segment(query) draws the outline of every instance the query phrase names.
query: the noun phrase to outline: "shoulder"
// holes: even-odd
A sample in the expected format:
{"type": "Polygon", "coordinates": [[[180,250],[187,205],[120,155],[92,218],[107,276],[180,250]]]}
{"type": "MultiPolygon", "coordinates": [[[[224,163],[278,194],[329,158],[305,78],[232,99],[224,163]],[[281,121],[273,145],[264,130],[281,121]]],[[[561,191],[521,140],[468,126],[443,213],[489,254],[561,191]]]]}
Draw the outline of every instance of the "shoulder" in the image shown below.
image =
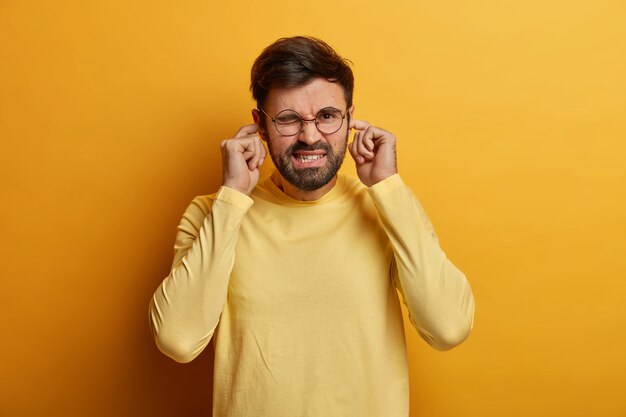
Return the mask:
{"type": "Polygon", "coordinates": [[[184,212],[178,228],[179,232],[185,232],[191,234],[195,234],[200,228],[206,216],[210,213],[213,202],[215,198],[215,194],[208,195],[196,196],[188,205],[184,212]]]}
{"type": "Polygon", "coordinates": [[[216,198],[216,193],[208,195],[203,195],[194,197],[188,206],[186,210],[185,214],[196,215],[200,215],[203,217],[210,213],[211,208],[216,198]]]}
{"type": "Polygon", "coordinates": [[[368,187],[361,182],[358,178],[344,174],[339,176],[337,182],[338,194],[334,201],[340,206],[348,207],[353,216],[357,213],[362,213],[368,217],[368,218],[375,217],[376,208],[373,200],[368,191],[368,187]]]}
{"type": "Polygon", "coordinates": [[[344,174],[338,174],[337,186],[339,190],[339,193],[342,197],[350,199],[361,198],[366,195],[368,189],[358,178],[344,174]]]}
{"type": "Polygon", "coordinates": [[[245,212],[253,203],[252,198],[238,191],[228,187],[222,186],[216,193],[194,197],[187,209],[190,212],[200,214],[204,216],[208,215],[216,204],[224,204],[231,208],[237,208],[245,212]]]}
{"type": "Polygon", "coordinates": [[[346,192],[351,193],[359,193],[363,192],[367,190],[367,188],[357,177],[351,176],[344,174],[338,174],[338,185],[342,187],[346,192]]]}

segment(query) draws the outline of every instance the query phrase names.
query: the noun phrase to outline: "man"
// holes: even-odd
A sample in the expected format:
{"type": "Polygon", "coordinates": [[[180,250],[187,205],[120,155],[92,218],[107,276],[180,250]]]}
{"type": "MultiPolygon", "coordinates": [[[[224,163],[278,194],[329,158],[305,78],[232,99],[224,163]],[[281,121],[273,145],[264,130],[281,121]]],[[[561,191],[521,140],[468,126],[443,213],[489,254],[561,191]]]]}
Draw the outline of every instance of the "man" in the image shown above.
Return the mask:
{"type": "Polygon", "coordinates": [[[213,338],[215,345],[214,388],[214,416],[321,416],[408,416],[408,373],[401,311],[397,291],[401,292],[414,326],[426,341],[438,349],[449,349],[466,339],[472,325],[474,305],[471,290],[463,274],[448,261],[423,210],[397,173],[394,135],[354,117],[352,69],[326,43],[311,37],[282,38],[264,50],[252,67],[251,89],[258,106],[252,112],[254,124],[241,127],[234,138],[222,141],[223,182],[217,194],[195,198],[181,220],[176,240],[172,271],[157,290],[150,305],[151,323],[160,350],[180,363],[193,360],[213,338]],[[348,148],[357,168],[358,179],[336,174],[348,148]],[[270,178],[259,181],[259,167],[267,157],[264,141],[277,170],[270,178]],[[356,131],[351,145],[347,144],[351,129],[356,131]]]}

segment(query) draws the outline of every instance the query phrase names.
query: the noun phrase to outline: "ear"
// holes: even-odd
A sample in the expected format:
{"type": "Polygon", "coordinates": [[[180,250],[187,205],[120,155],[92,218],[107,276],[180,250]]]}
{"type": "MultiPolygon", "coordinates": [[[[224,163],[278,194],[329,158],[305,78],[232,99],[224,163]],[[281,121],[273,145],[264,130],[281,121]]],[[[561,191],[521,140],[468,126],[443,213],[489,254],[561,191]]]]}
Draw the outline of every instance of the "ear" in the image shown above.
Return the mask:
{"type": "Polygon", "coordinates": [[[256,109],[252,109],[252,115],[254,123],[258,126],[258,131],[257,131],[262,140],[267,142],[267,134],[266,130],[262,127],[263,125],[263,121],[262,119],[263,115],[256,109]]]}
{"type": "MultiPolygon", "coordinates": [[[[347,111],[350,120],[353,120],[353,113],[355,109],[354,103],[347,111]]],[[[348,127],[348,133],[351,131],[352,127],[351,128],[352,121],[351,121],[349,126],[348,127]]]]}

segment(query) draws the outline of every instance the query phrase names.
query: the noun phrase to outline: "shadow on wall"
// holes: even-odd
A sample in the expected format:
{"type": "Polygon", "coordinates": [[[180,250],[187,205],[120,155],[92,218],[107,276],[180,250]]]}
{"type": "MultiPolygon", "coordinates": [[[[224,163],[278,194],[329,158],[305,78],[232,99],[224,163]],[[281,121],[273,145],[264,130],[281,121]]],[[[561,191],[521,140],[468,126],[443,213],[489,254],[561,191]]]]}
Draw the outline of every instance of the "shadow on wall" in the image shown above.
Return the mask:
{"type": "MultiPolygon", "coordinates": [[[[133,382],[124,384],[130,392],[118,392],[119,398],[126,398],[124,409],[111,410],[111,415],[165,417],[208,417],[212,415],[213,360],[214,354],[212,341],[203,352],[190,363],[182,364],[176,362],[159,351],[157,347],[150,329],[148,317],[148,302],[161,279],[158,274],[153,274],[142,282],[141,295],[136,299],[146,302],[138,302],[133,316],[132,333],[136,335],[132,345],[133,351],[128,354],[129,364],[127,374],[133,382]]],[[[155,271],[164,270],[158,265],[152,265],[150,270],[155,271]]],[[[162,259],[167,259],[165,252],[162,259]]],[[[168,259],[164,264],[170,264],[168,259]]]]}
{"type": "Polygon", "coordinates": [[[175,233],[181,217],[187,206],[195,196],[217,192],[221,182],[221,159],[219,144],[221,140],[231,137],[243,122],[238,120],[214,120],[204,117],[201,121],[195,120],[187,124],[195,126],[191,131],[181,135],[182,139],[174,150],[177,154],[159,164],[148,165],[148,172],[144,174],[154,183],[150,191],[146,193],[142,207],[149,207],[149,213],[141,212],[141,221],[135,221],[135,231],[124,243],[128,247],[141,248],[133,252],[128,264],[129,270],[124,272],[133,281],[123,284],[132,287],[128,296],[132,305],[124,310],[122,319],[133,318],[123,322],[123,329],[117,329],[121,338],[126,333],[131,340],[114,342],[115,349],[124,346],[132,351],[112,357],[123,357],[127,363],[115,366],[119,383],[109,381],[106,387],[114,403],[103,402],[102,416],[207,417],[212,416],[213,345],[212,341],[203,352],[190,363],[180,364],[162,354],[157,347],[150,330],[148,315],[149,301],[162,280],[168,274],[172,262],[175,233]]]}
{"type": "Polygon", "coordinates": [[[210,417],[212,413],[213,347],[212,341],[203,352],[190,363],[180,364],[161,353],[157,347],[150,329],[148,315],[149,301],[162,280],[168,273],[171,265],[176,228],[185,209],[194,196],[217,191],[221,180],[219,140],[231,130],[230,126],[222,127],[222,123],[214,123],[213,128],[208,124],[197,129],[189,140],[183,141],[185,149],[177,168],[152,167],[154,177],[158,176],[165,169],[172,169],[178,172],[174,181],[162,182],[160,192],[150,194],[152,213],[142,226],[143,230],[138,230],[137,247],[142,249],[135,254],[131,267],[138,272],[132,295],[133,305],[126,313],[132,316],[132,323],[125,323],[125,331],[134,340],[127,342],[133,351],[123,355],[128,361],[123,379],[130,378],[122,384],[125,389],[115,388],[117,398],[124,398],[123,405],[111,406],[108,416],[194,417],[210,417]]]}
{"type": "Polygon", "coordinates": [[[137,370],[144,373],[141,383],[146,384],[142,394],[151,400],[149,415],[145,409],[136,410],[137,415],[163,416],[208,417],[212,416],[213,362],[214,351],[212,342],[193,362],[186,364],[179,364],[159,352],[151,337],[146,342],[152,345],[152,349],[146,348],[149,353],[142,358],[138,359],[137,370]]]}

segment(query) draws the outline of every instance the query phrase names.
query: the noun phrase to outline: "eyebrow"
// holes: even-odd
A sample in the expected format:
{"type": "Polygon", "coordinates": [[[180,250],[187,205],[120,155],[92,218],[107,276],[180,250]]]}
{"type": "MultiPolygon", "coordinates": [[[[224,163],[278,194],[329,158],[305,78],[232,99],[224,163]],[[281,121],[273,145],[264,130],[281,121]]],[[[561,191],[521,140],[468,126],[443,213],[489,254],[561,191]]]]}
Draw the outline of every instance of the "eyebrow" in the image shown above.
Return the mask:
{"type": "MultiPolygon", "coordinates": [[[[346,112],[338,108],[333,106],[326,106],[324,107],[319,109],[315,114],[316,116],[321,112],[325,110],[336,110],[342,113],[346,112]]],[[[302,118],[302,114],[293,109],[289,108],[285,108],[285,109],[280,110],[277,112],[275,117],[279,114],[286,111],[291,111],[297,114],[302,118]]]]}

